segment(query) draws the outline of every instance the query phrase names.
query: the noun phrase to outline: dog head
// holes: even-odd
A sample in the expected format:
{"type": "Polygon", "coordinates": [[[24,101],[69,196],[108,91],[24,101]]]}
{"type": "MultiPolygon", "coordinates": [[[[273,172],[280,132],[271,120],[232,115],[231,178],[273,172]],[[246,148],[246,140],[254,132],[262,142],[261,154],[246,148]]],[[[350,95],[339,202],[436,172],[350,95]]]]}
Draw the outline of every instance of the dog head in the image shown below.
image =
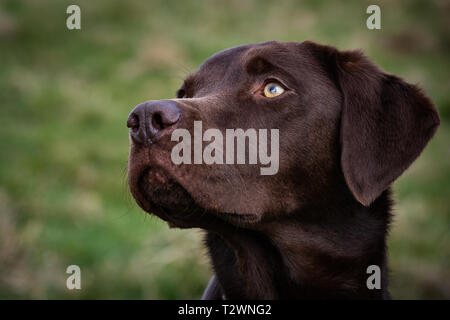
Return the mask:
{"type": "Polygon", "coordinates": [[[337,187],[351,195],[364,206],[369,206],[416,159],[436,130],[440,119],[431,102],[418,88],[380,70],[358,51],[339,51],[334,48],[306,41],[302,43],[271,42],[236,47],[217,53],[203,63],[198,70],[186,78],[174,99],[143,102],[131,111],[127,123],[130,130],[130,151],[128,169],[128,181],[132,195],[142,208],[177,226],[204,227],[216,221],[242,225],[250,225],[284,214],[292,214],[311,204],[326,200],[337,187]],[[227,150],[226,129],[252,130],[258,134],[266,130],[266,145],[261,144],[262,136],[257,136],[258,147],[278,152],[276,175],[261,175],[261,163],[249,163],[252,149],[250,136],[246,138],[245,164],[226,163],[227,152],[236,161],[238,150],[227,150]],[[178,141],[174,135],[181,129],[193,136],[200,133],[200,147],[193,141],[188,163],[174,163],[171,156],[178,141]],[[223,163],[206,164],[201,157],[207,144],[213,140],[211,136],[204,135],[208,129],[215,129],[222,133],[224,151],[215,150],[214,156],[222,157],[223,163]],[[270,136],[271,129],[278,129],[278,146],[270,136]],[[193,153],[200,148],[200,156],[193,153]]]}

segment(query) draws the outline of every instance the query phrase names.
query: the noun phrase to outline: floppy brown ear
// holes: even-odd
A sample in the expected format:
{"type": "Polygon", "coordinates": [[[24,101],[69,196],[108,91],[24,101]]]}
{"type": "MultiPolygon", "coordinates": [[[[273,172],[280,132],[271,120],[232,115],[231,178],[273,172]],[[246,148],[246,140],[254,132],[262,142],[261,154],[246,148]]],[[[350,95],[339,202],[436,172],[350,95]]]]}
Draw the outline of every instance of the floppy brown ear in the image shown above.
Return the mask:
{"type": "Polygon", "coordinates": [[[366,58],[361,52],[355,51],[340,52],[333,48],[324,46],[310,44],[325,64],[334,80],[340,88],[343,98],[340,133],[341,151],[341,167],[347,184],[356,199],[365,206],[370,205],[397,178],[403,173],[419,155],[434,134],[440,122],[438,114],[430,99],[424,95],[420,88],[407,83],[395,76],[384,73],[366,58]]]}

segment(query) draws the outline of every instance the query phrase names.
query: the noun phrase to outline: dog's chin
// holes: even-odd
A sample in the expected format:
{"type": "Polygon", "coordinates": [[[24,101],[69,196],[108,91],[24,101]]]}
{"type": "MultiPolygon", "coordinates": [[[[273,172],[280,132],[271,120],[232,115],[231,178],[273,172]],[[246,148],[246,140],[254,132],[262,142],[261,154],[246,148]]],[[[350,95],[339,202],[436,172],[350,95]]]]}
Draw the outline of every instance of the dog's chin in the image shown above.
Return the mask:
{"type": "Polygon", "coordinates": [[[212,212],[200,206],[184,187],[162,169],[157,167],[147,167],[140,175],[138,181],[130,186],[132,192],[137,202],[144,211],[157,216],[168,223],[170,227],[189,228],[199,227],[208,229],[208,226],[214,225],[218,222],[236,224],[242,225],[255,222],[260,219],[255,215],[251,215],[247,214],[243,215],[235,213],[231,214],[230,213],[212,212]]]}

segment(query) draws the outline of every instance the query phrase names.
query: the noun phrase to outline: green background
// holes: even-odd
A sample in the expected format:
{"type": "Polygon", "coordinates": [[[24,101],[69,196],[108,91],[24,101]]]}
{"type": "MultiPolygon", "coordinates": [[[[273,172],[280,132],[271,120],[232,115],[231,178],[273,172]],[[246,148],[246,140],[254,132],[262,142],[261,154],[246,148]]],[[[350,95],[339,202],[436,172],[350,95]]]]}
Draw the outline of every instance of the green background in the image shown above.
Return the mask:
{"type": "Polygon", "coordinates": [[[199,230],[171,230],[163,223],[139,210],[129,194],[126,184],[128,133],[125,122],[131,108],[142,101],[172,97],[185,76],[212,54],[227,47],[270,40],[301,41],[308,39],[346,49],[362,48],[373,61],[384,69],[422,86],[438,107],[442,120],[438,133],[420,157],[395,184],[395,216],[389,239],[392,298],[450,298],[450,145],[450,58],[450,1],[257,1],[245,0],[223,1],[115,1],[32,1],[0,0],[0,298],[66,299],[91,298],[135,298],[140,299],[199,298],[211,272],[199,230]],[[80,265],[82,273],[82,290],[66,290],[66,267],[72,264],[80,265]],[[69,31],[66,27],[66,7],[74,3],[81,7],[81,30],[69,31]],[[365,10],[370,3],[381,6],[381,30],[367,30],[365,10]]]}

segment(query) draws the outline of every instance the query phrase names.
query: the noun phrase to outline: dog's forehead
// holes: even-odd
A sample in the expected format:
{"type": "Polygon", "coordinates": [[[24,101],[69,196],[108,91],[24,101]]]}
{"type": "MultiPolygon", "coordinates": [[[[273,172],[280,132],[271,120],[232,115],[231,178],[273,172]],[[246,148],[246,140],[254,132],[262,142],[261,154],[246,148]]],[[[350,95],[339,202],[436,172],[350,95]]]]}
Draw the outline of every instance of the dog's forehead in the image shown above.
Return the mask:
{"type": "Polygon", "coordinates": [[[198,70],[199,74],[206,72],[210,73],[212,70],[217,71],[225,71],[234,67],[241,67],[254,57],[258,56],[267,58],[269,59],[282,61],[287,58],[295,58],[295,55],[301,53],[297,49],[300,43],[292,42],[285,42],[271,41],[262,43],[238,46],[221,51],[213,55],[202,64],[198,70]]]}
{"type": "Polygon", "coordinates": [[[192,86],[199,88],[207,88],[212,87],[214,83],[223,83],[223,81],[228,81],[235,82],[245,78],[241,76],[250,60],[256,57],[263,58],[282,68],[291,69],[294,61],[299,59],[299,55],[301,55],[301,43],[295,42],[285,42],[272,41],[261,43],[237,46],[216,53],[203,62],[196,72],[188,76],[185,82],[192,86]]]}
{"type": "Polygon", "coordinates": [[[211,71],[211,68],[228,68],[232,64],[239,63],[242,58],[243,54],[253,47],[253,45],[245,45],[226,49],[222,51],[218,52],[214,54],[203,62],[198,71],[201,72],[206,69],[211,71]]]}

